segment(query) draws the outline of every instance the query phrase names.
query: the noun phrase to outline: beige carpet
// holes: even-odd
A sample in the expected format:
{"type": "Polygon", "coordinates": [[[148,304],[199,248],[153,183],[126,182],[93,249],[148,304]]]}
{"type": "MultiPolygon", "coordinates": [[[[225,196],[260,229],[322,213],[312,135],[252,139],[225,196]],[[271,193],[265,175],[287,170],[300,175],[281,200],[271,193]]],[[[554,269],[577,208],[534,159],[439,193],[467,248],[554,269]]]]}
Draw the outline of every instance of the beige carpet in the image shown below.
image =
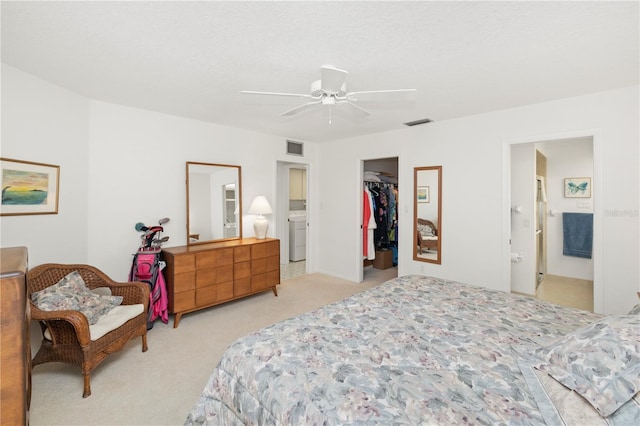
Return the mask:
{"type": "MultiPolygon", "coordinates": [[[[278,288],[278,298],[270,292],[182,316],[178,329],[173,329],[172,317],[168,325],[158,321],[148,333],[149,351],[141,353],[141,339],[133,340],[120,352],[109,357],[93,372],[91,380],[92,396],[82,399],[83,380],[79,368],[59,363],[46,364],[35,367],[32,373],[32,396],[30,414],[30,426],[47,425],[181,425],[202,391],[209,376],[226,348],[238,338],[252,331],[343,298],[372,287],[396,276],[397,269],[378,270],[367,267],[364,283],[355,283],[318,274],[300,276],[283,282],[278,288]]],[[[35,354],[41,339],[39,327],[32,322],[32,347],[35,354]]]]}

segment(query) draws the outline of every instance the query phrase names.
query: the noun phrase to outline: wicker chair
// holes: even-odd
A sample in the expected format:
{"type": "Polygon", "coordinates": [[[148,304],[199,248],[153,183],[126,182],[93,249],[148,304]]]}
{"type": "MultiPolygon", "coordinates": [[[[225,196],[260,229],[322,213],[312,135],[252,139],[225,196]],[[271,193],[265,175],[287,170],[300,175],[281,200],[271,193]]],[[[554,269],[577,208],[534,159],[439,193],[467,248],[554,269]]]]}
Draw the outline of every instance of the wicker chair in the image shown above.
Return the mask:
{"type": "Polygon", "coordinates": [[[429,238],[424,238],[421,234],[419,229],[416,230],[417,238],[417,244],[419,249],[419,253],[422,254],[424,249],[434,249],[434,250],[438,249],[438,231],[435,225],[432,221],[425,219],[417,218],[418,225],[425,225],[431,227],[433,233],[433,237],[429,238]]]}
{"type": "Polygon", "coordinates": [[[27,290],[31,312],[31,319],[39,321],[43,336],[41,346],[32,361],[33,366],[49,362],[61,362],[80,366],[84,379],[84,399],[91,394],[90,381],[90,373],[110,354],[121,350],[128,341],[138,336],[142,336],[142,351],[147,352],[147,312],[149,304],[149,287],[141,282],[119,283],[113,281],[97,268],[88,265],[60,264],[44,264],[27,271],[27,290]],[[91,340],[88,320],[81,312],[69,310],[57,311],[45,311],[38,309],[31,300],[32,294],[55,284],[72,271],[78,271],[88,288],[109,287],[113,295],[123,297],[122,305],[143,304],[144,309],[142,313],[127,321],[122,325],[94,341],[91,340]]]}

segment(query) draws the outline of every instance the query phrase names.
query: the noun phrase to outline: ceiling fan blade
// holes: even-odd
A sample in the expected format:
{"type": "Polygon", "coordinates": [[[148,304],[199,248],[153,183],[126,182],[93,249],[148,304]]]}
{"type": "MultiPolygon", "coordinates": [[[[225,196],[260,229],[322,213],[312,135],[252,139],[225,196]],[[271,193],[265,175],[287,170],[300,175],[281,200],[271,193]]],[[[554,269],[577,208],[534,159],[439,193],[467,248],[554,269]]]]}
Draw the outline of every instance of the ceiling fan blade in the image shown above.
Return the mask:
{"type": "Polygon", "coordinates": [[[384,90],[370,91],[350,92],[345,95],[349,101],[357,101],[361,102],[365,101],[409,101],[415,99],[416,89],[398,89],[394,90],[384,90]]]}
{"type": "Polygon", "coordinates": [[[310,102],[300,105],[281,114],[279,115],[282,116],[291,116],[296,114],[302,111],[310,108],[317,105],[319,105],[323,102],[320,100],[318,101],[314,101],[310,102]]]}
{"type": "Polygon", "coordinates": [[[289,97],[306,98],[312,98],[312,96],[308,94],[302,94],[286,93],[272,92],[250,91],[242,91],[239,93],[246,94],[264,95],[277,96],[285,96],[289,97]]]}
{"type": "Polygon", "coordinates": [[[356,111],[366,116],[371,115],[371,113],[367,110],[363,108],[355,103],[351,102],[348,100],[341,100],[336,102],[338,104],[345,104],[355,108],[356,111]]]}
{"type": "Polygon", "coordinates": [[[342,89],[348,74],[348,72],[334,67],[325,65],[321,67],[321,89],[325,92],[329,94],[334,94],[339,93],[341,89],[342,89]]]}

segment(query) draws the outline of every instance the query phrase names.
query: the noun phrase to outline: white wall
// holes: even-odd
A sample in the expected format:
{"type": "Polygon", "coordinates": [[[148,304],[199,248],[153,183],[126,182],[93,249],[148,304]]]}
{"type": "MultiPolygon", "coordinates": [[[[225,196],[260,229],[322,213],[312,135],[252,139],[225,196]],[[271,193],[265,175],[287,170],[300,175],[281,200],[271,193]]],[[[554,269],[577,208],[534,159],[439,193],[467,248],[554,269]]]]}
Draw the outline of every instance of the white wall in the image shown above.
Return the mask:
{"type": "Polygon", "coordinates": [[[518,253],[522,255],[523,262],[511,263],[511,290],[517,292],[531,295],[535,294],[536,278],[536,257],[535,230],[536,222],[535,218],[536,208],[535,198],[536,192],[536,150],[534,144],[519,144],[511,147],[511,200],[510,205],[512,209],[518,207],[517,211],[511,210],[511,253],[518,253]]]}
{"type": "MultiPolygon", "coordinates": [[[[241,165],[242,178],[243,236],[253,237],[253,216],[245,215],[254,197],[262,193],[271,201],[275,199],[276,162],[279,152],[284,153],[285,138],[272,136],[131,108],[95,101],[91,101],[90,185],[88,234],[91,241],[88,260],[114,275],[126,273],[133,252],[137,247],[139,235],[134,229],[135,222],[154,223],[161,217],[168,217],[172,220],[165,226],[165,235],[171,236],[168,246],[186,245],[186,206],[185,161],[192,161],[222,164],[241,165]],[[103,253],[106,246],[111,252],[103,253]]],[[[270,216],[269,236],[275,235],[274,217],[270,216]]]]}
{"type": "Polygon", "coordinates": [[[58,214],[21,216],[4,216],[0,218],[1,247],[25,246],[29,248],[29,265],[53,262],[84,263],[88,258],[87,219],[87,203],[90,189],[88,179],[89,101],[81,96],[50,84],[2,63],[2,104],[1,157],[50,164],[60,166],[59,196],[58,214]]]}
{"type": "Polygon", "coordinates": [[[386,133],[337,141],[319,146],[319,160],[322,185],[317,188],[322,204],[318,206],[319,234],[318,261],[323,272],[353,280],[359,278],[361,235],[361,193],[359,169],[361,159],[399,156],[400,223],[399,274],[422,273],[481,285],[506,291],[510,290],[509,234],[510,210],[509,145],[513,143],[560,139],[560,135],[597,131],[595,143],[603,153],[600,157],[596,151],[595,186],[602,192],[601,205],[593,208],[602,210],[601,223],[595,225],[595,238],[600,247],[594,248],[596,276],[596,310],[607,313],[626,312],[636,301],[635,292],[640,288],[638,191],[620,190],[638,184],[639,130],[638,86],[451,120],[433,123],[386,133]],[[403,221],[412,219],[413,166],[443,165],[442,212],[442,266],[412,261],[412,226],[403,226],[403,221]]]}
{"type": "Polygon", "coordinates": [[[603,196],[599,188],[592,188],[592,198],[564,198],[564,179],[570,177],[593,177],[593,144],[591,138],[581,138],[569,140],[545,143],[540,144],[540,149],[547,158],[547,212],[552,211],[555,215],[547,217],[547,273],[556,275],[589,280],[593,280],[593,259],[587,259],[563,255],[563,239],[562,212],[593,213],[593,196],[603,196]]]}
{"type": "Polygon", "coordinates": [[[190,197],[189,202],[189,233],[198,234],[199,238],[204,241],[213,239],[212,231],[212,204],[211,175],[207,173],[189,173],[189,183],[190,193],[203,194],[209,195],[208,197],[202,196],[190,197]]]}

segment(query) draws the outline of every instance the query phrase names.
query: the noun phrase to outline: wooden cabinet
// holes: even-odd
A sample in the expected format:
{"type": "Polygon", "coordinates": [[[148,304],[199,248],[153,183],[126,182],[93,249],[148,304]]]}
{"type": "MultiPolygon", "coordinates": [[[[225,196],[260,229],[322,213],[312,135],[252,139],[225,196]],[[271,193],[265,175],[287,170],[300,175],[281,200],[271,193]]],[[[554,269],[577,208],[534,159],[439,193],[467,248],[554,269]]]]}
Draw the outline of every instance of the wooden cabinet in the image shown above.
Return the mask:
{"type": "Polygon", "coordinates": [[[306,200],[307,178],[307,174],[306,169],[295,169],[291,168],[290,171],[290,179],[289,183],[290,195],[289,200],[306,200]]]}
{"type": "Polygon", "coordinates": [[[0,275],[0,391],[0,417],[2,425],[23,425],[28,424],[28,415],[30,400],[31,372],[31,351],[29,335],[30,324],[29,307],[26,296],[27,249],[23,247],[1,248],[0,256],[2,259],[0,275]]]}
{"type": "Polygon", "coordinates": [[[250,238],[203,244],[162,249],[163,257],[167,264],[165,271],[169,304],[169,312],[174,314],[174,328],[178,327],[181,317],[185,313],[191,312],[257,293],[272,290],[277,297],[276,285],[280,283],[280,240],[271,238],[263,239],[250,238]]]}

